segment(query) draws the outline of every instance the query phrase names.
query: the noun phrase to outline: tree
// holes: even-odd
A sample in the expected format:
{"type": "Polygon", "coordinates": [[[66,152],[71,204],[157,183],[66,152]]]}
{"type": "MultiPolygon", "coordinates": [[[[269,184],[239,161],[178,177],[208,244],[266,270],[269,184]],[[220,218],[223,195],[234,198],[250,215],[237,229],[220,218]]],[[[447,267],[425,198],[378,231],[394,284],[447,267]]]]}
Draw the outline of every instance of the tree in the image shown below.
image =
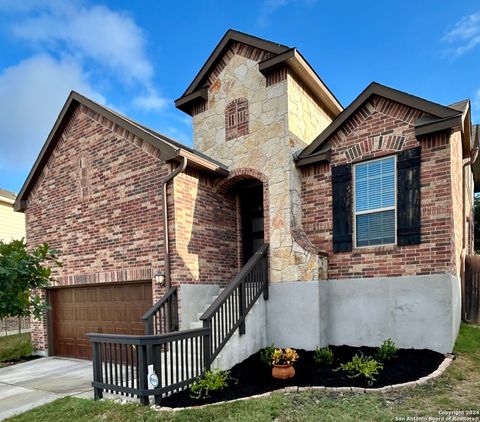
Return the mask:
{"type": "Polygon", "coordinates": [[[40,295],[40,289],[47,288],[51,280],[51,264],[61,266],[58,260],[59,251],[50,249],[46,242],[29,252],[23,239],[21,240],[14,240],[9,243],[0,242],[0,319],[11,317],[24,317],[32,315],[38,320],[48,307],[40,295]]]}

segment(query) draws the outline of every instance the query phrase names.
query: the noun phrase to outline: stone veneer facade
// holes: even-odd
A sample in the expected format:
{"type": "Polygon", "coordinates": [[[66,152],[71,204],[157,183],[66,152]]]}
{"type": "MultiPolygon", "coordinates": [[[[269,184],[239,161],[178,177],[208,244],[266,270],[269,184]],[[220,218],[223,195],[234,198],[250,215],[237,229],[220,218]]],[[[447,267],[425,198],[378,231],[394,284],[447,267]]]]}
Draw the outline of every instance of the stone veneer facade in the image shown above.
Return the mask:
{"type": "Polygon", "coordinates": [[[231,171],[241,170],[245,173],[251,172],[253,179],[258,171],[264,176],[264,203],[269,205],[265,210],[266,241],[270,243],[270,273],[272,282],[321,279],[325,277],[325,259],[313,248],[309,248],[303,241],[295,241],[296,237],[301,237],[301,192],[300,173],[295,167],[293,154],[308,144],[331,122],[332,118],[321,104],[315,101],[287,69],[282,69],[265,78],[258,69],[258,57],[265,57],[260,50],[248,49],[248,54],[235,43],[211,74],[208,103],[198,108],[193,117],[194,147],[228,166],[231,171]],[[239,98],[248,100],[248,134],[229,140],[225,128],[225,113],[227,105],[239,98]]]}

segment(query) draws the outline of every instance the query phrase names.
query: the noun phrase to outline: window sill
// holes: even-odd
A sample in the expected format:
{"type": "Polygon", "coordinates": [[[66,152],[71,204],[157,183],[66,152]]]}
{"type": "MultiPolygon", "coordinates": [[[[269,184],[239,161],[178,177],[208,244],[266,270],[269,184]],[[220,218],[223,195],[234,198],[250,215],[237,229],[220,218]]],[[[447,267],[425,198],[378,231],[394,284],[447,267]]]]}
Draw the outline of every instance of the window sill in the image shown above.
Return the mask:
{"type": "Polygon", "coordinates": [[[351,250],[353,254],[374,253],[378,253],[387,252],[397,251],[401,248],[396,244],[390,244],[388,245],[369,246],[359,247],[355,247],[351,250]]]}

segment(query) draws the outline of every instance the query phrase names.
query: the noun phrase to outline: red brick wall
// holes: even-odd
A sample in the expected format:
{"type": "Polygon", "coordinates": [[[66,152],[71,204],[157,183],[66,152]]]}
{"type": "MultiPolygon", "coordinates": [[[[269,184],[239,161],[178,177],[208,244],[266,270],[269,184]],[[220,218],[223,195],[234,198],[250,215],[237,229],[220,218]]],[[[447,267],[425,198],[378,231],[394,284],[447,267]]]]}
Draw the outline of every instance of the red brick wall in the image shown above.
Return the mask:
{"type": "Polygon", "coordinates": [[[450,135],[445,133],[417,140],[414,133],[414,122],[422,113],[379,97],[375,97],[369,101],[331,138],[332,152],[330,164],[325,163],[304,167],[302,171],[303,223],[306,233],[314,244],[329,253],[328,264],[328,278],[333,279],[364,277],[374,277],[440,273],[456,273],[452,268],[451,235],[452,231],[452,206],[450,176],[450,135]],[[422,147],[421,177],[421,209],[422,243],[418,245],[402,246],[387,246],[355,248],[350,252],[334,254],[332,250],[332,200],[331,167],[349,162],[353,163],[373,158],[394,154],[400,150],[412,148],[419,145],[422,147]]]}
{"type": "Polygon", "coordinates": [[[113,127],[82,105],[75,113],[34,191],[28,198],[29,202],[26,213],[27,225],[27,240],[30,247],[46,241],[54,248],[61,250],[61,259],[64,266],[55,273],[61,284],[76,284],[94,282],[125,281],[131,279],[151,279],[151,268],[163,266],[162,257],[161,197],[160,188],[161,179],[170,169],[169,165],[160,161],[157,150],[144,144],[141,139],[123,133],[123,128],[113,127]]]}
{"type": "Polygon", "coordinates": [[[237,248],[237,209],[235,192],[218,191],[214,188],[216,179],[188,168],[185,173],[181,174],[174,179],[174,195],[169,196],[169,206],[173,217],[170,227],[170,239],[172,270],[172,284],[177,285],[188,283],[219,284],[224,285],[232,280],[238,271],[237,248]]]}
{"type": "MultiPolygon", "coordinates": [[[[85,107],[81,105],[75,112],[29,198],[26,214],[28,245],[33,246],[46,241],[52,247],[60,250],[63,267],[56,270],[54,276],[58,283],[64,285],[153,279],[155,271],[163,268],[163,245],[161,183],[163,177],[172,171],[174,165],[160,161],[159,151],[150,145],[85,107]]],[[[187,167],[186,172],[177,176],[168,186],[172,284],[193,283],[227,284],[238,271],[237,240],[237,209],[235,193],[213,189],[217,179],[187,167]]],[[[47,348],[46,322],[42,320],[33,322],[33,340],[40,350],[47,348]]],[[[163,294],[164,289],[153,282],[153,298],[155,303],[163,294]]]]}

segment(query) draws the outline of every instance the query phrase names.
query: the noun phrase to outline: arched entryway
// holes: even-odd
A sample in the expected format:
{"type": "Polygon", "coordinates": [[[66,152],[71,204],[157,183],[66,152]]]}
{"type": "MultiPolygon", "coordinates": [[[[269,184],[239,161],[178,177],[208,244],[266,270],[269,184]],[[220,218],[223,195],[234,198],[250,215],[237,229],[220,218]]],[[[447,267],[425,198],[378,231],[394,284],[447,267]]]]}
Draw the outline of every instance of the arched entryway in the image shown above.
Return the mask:
{"type": "Polygon", "coordinates": [[[239,264],[242,267],[263,243],[268,242],[269,234],[268,211],[268,180],[265,175],[253,169],[240,168],[232,171],[228,178],[223,180],[217,185],[217,189],[236,193],[237,199],[237,235],[239,242],[238,250],[239,264]]]}
{"type": "Polygon", "coordinates": [[[247,262],[248,260],[265,241],[264,231],[264,215],[263,192],[263,184],[259,181],[255,179],[240,182],[236,188],[238,193],[240,212],[240,216],[242,255],[243,264],[247,262]]]}

